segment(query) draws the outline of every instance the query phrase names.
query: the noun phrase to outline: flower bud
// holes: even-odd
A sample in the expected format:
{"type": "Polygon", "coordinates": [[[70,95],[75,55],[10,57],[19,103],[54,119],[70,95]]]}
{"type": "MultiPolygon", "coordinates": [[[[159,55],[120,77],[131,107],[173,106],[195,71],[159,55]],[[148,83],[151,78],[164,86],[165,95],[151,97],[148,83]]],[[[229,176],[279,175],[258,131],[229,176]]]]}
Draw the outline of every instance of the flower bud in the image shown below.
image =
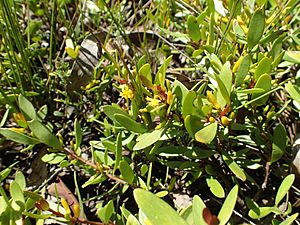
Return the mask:
{"type": "Polygon", "coordinates": [[[219,110],[221,107],[219,103],[218,103],[216,98],[212,93],[211,91],[208,91],[206,92],[207,94],[208,101],[212,103],[217,110],[219,110]]]}
{"type": "Polygon", "coordinates": [[[80,211],[80,206],[78,204],[74,204],[73,209],[74,214],[74,218],[78,219],[77,218],[79,217],[80,211]]]}
{"type": "Polygon", "coordinates": [[[227,126],[229,125],[231,120],[226,116],[222,116],[221,119],[221,121],[222,125],[227,126]]]}
{"type": "Polygon", "coordinates": [[[71,211],[69,205],[66,200],[67,199],[61,198],[61,203],[66,212],[66,215],[70,215],[71,213],[71,211]]]}
{"type": "Polygon", "coordinates": [[[210,123],[214,123],[215,122],[215,118],[213,117],[209,117],[209,121],[210,123]]]}

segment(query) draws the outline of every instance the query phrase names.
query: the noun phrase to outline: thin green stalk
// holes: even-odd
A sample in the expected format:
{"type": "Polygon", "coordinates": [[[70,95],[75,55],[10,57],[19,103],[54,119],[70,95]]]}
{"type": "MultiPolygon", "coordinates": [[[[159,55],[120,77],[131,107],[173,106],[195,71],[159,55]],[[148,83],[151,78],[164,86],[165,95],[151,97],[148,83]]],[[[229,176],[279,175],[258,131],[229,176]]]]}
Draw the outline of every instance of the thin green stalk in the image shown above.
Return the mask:
{"type": "MultiPolygon", "coordinates": [[[[51,12],[52,10],[51,18],[51,22],[50,39],[50,47],[49,58],[50,72],[51,72],[53,68],[52,61],[53,54],[55,45],[54,40],[55,40],[54,37],[54,33],[56,29],[56,19],[55,21],[56,15],[55,17],[56,13],[56,0],[53,0],[52,5],[52,7],[51,12]]],[[[50,79],[50,76],[49,77],[50,79]]]]}

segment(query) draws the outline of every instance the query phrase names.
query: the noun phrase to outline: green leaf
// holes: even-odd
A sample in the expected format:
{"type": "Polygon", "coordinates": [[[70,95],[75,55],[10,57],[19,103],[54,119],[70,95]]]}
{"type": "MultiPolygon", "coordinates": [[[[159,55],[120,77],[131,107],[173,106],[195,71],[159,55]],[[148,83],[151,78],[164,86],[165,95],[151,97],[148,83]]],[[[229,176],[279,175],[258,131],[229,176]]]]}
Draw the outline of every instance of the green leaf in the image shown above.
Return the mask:
{"type": "Polygon", "coordinates": [[[135,218],[131,213],[128,217],[127,222],[126,220],[126,225],[141,225],[137,219],[136,220],[136,216],[135,218]]]}
{"type": "Polygon", "coordinates": [[[183,118],[184,118],[189,115],[194,115],[195,113],[195,109],[194,102],[196,98],[196,92],[194,91],[189,91],[183,100],[182,110],[183,118]]]}
{"type": "Polygon", "coordinates": [[[90,177],[90,179],[85,182],[82,186],[82,188],[84,188],[90,185],[93,185],[101,183],[107,179],[108,178],[101,174],[99,175],[94,175],[90,177]]]}
{"type": "Polygon", "coordinates": [[[137,142],[133,148],[133,150],[141,150],[149,146],[150,146],[159,140],[162,135],[164,131],[164,129],[159,129],[161,130],[154,130],[150,132],[146,133],[145,133],[141,135],[137,138],[137,142]]]}
{"type": "Polygon", "coordinates": [[[190,37],[194,42],[198,42],[200,40],[201,36],[199,25],[196,18],[193,15],[189,15],[187,20],[188,34],[190,37]]]}
{"type": "MultiPolygon", "coordinates": [[[[10,191],[12,198],[17,205],[21,208],[18,209],[22,209],[23,208],[25,204],[25,200],[22,189],[21,188],[17,182],[16,181],[12,181],[12,183],[10,185],[10,191]]],[[[13,209],[17,209],[17,211],[19,211],[16,206],[16,208],[13,209]]]]}
{"type": "Polygon", "coordinates": [[[135,202],[136,200],[138,206],[142,211],[148,219],[151,224],[156,225],[168,225],[172,224],[181,225],[188,225],[183,218],[181,218],[173,208],[154,194],[145,190],[141,189],[136,189],[134,190],[134,194],[135,202]]]}
{"type": "Polygon", "coordinates": [[[238,192],[238,185],[235,185],[229,193],[224,202],[220,211],[219,210],[218,218],[220,222],[219,224],[221,225],[225,225],[229,220],[232,214],[237,200],[238,192]]]}
{"type": "Polygon", "coordinates": [[[172,55],[171,55],[166,59],[165,59],[163,63],[160,67],[156,75],[154,83],[157,85],[161,85],[159,86],[164,87],[165,81],[166,71],[172,59],[172,55]]]}
{"type": "Polygon", "coordinates": [[[26,181],[25,177],[21,171],[17,171],[15,175],[15,180],[18,184],[22,191],[24,191],[26,187],[26,181]]]}
{"type": "Polygon", "coordinates": [[[31,119],[35,119],[37,118],[35,109],[34,108],[31,102],[24,97],[24,96],[20,94],[18,100],[20,108],[22,111],[23,112],[31,119]]]}
{"type": "Polygon", "coordinates": [[[123,159],[120,163],[119,168],[120,171],[122,176],[127,183],[128,181],[128,184],[132,184],[132,183],[134,179],[135,175],[132,169],[128,163],[124,160],[123,159]]]}
{"type": "MultiPolygon", "coordinates": [[[[115,164],[115,160],[112,159],[106,152],[100,151],[94,151],[95,161],[101,164],[108,165],[106,166],[111,166],[115,164]]],[[[115,154],[115,148],[116,148],[114,144],[113,146],[114,150],[113,151],[115,154]]]]}
{"type": "Polygon", "coordinates": [[[191,148],[193,149],[190,149],[185,152],[184,153],[185,156],[191,159],[204,159],[209,157],[217,153],[214,151],[201,149],[195,148],[191,148]]]}
{"type": "Polygon", "coordinates": [[[272,147],[272,155],[270,163],[273,163],[280,159],[283,155],[285,151],[287,142],[287,133],[283,124],[281,123],[279,123],[276,127],[274,131],[272,147]]]}
{"type": "Polygon", "coordinates": [[[248,214],[249,216],[250,217],[254,219],[259,219],[264,217],[268,215],[273,212],[276,208],[272,207],[257,207],[259,208],[251,209],[248,214]]]}
{"type": "Polygon", "coordinates": [[[111,119],[113,121],[118,124],[117,120],[115,119],[114,115],[119,114],[121,114],[130,118],[130,116],[125,111],[121,109],[119,105],[115,104],[111,104],[113,105],[108,105],[103,107],[103,111],[107,117],[111,119]]]}
{"type": "MultiPolygon", "coordinates": [[[[271,83],[272,79],[270,75],[268,74],[264,74],[260,76],[254,88],[260,88],[264,90],[264,93],[258,94],[253,94],[252,96],[252,100],[253,100],[263,94],[271,90],[271,83]]],[[[258,106],[265,104],[269,97],[269,95],[258,99],[251,104],[258,106]]]]}
{"type": "Polygon", "coordinates": [[[180,82],[181,81],[175,80],[173,84],[173,88],[172,93],[174,93],[181,104],[183,104],[183,99],[184,101],[185,97],[189,91],[185,86],[185,85],[180,82]]]}
{"type": "Polygon", "coordinates": [[[235,85],[238,86],[240,86],[244,80],[249,71],[250,64],[251,60],[250,62],[251,59],[249,54],[247,54],[243,59],[236,73],[235,81],[235,85]]]}
{"type": "Polygon", "coordinates": [[[202,127],[203,129],[203,124],[199,117],[198,117],[191,115],[187,115],[184,120],[184,125],[187,131],[191,137],[191,138],[195,139],[195,135],[202,127]]]}
{"type": "Polygon", "coordinates": [[[263,59],[259,61],[258,65],[254,73],[254,78],[256,82],[260,77],[261,75],[265,74],[269,74],[271,72],[272,66],[271,68],[272,62],[271,58],[265,57],[263,59]]]}
{"type": "Polygon", "coordinates": [[[39,141],[55,149],[61,149],[62,147],[57,137],[49,131],[47,127],[38,121],[36,120],[32,120],[28,122],[28,124],[29,126],[35,137],[36,136],[39,140],[39,141]]]}
{"type": "Polygon", "coordinates": [[[298,218],[298,214],[300,213],[296,213],[292,215],[288,218],[279,224],[280,225],[291,225],[293,222],[294,221],[298,218]]]}
{"type": "Polygon", "coordinates": [[[25,189],[24,193],[25,195],[35,201],[41,200],[41,199],[46,201],[42,196],[35,192],[30,191],[26,191],[25,189]]]}
{"type": "Polygon", "coordinates": [[[36,214],[28,212],[23,212],[22,214],[28,217],[36,219],[47,219],[53,216],[51,215],[53,214],[36,214]]]}
{"type": "Polygon", "coordinates": [[[50,154],[46,154],[42,157],[42,161],[50,164],[57,164],[63,161],[66,157],[66,155],[62,153],[48,153],[50,154]]]}
{"type": "Polygon", "coordinates": [[[6,138],[15,142],[22,144],[30,145],[34,145],[40,143],[40,141],[39,140],[26,135],[20,132],[15,131],[10,129],[11,128],[0,128],[0,134],[4,136],[6,138]]]}
{"type": "Polygon", "coordinates": [[[221,184],[220,184],[218,180],[211,176],[210,177],[206,179],[207,184],[210,189],[210,190],[215,196],[219,198],[223,198],[225,197],[225,193],[223,188],[221,184]]]}
{"type": "Polygon", "coordinates": [[[286,177],[285,178],[282,182],[280,186],[276,195],[275,201],[275,205],[277,206],[287,193],[291,187],[295,179],[295,175],[293,174],[291,174],[286,177]]]}
{"type": "Polygon", "coordinates": [[[223,159],[226,164],[230,169],[237,177],[243,181],[247,180],[246,179],[246,175],[244,171],[230,156],[230,155],[225,152],[222,152],[222,155],[223,159]]]}
{"type": "Polygon", "coordinates": [[[203,213],[202,213],[204,208],[206,207],[205,204],[200,197],[196,195],[196,196],[193,197],[192,210],[193,215],[194,225],[201,225],[206,224],[206,223],[203,217],[203,213]]]}
{"type": "Polygon", "coordinates": [[[253,89],[248,89],[238,90],[237,93],[248,94],[263,94],[265,92],[264,89],[260,88],[251,88],[253,89]]]}
{"type": "Polygon", "coordinates": [[[77,117],[74,122],[75,138],[75,151],[80,147],[82,140],[82,132],[80,124],[78,120],[77,121],[77,117]]]}
{"type": "Polygon", "coordinates": [[[221,69],[220,74],[219,76],[222,81],[222,82],[224,85],[229,96],[230,96],[232,84],[232,73],[230,67],[230,63],[228,62],[224,64],[221,69]]]}
{"type": "Polygon", "coordinates": [[[288,82],[285,86],[285,88],[291,97],[300,104],[300,90],[298,86],[294,85],[293,84],[289,82],[289,84],[288,82]]]}
{"type": "Polygon", "coordinates": [[[136,122],[136,121],[129,117],[122,114],[115,114],[114,116],[117,122],[123,126],[123,127],[132,132],[137,133],[144,133],[148,130],[144,124],[136,122]]]}
{"type": "Polygon", "coordinates": [[[10,167],[6,168],[0,172],[0,182],[2,182],[10,173],[12,169],[11,165],[10,167]]]}
{"type": "Polygon", "coordinates": [[[108,223],[111,217],[114,212],[114,205],[112,200],[110,200],[105,206],[97,210],[97,214],[100,219],[105,223],[108,223]]]}
{"type": "Polygon", "coordinates": [[[195,135],[195,139],[199,142],[202,143],[207,144],[211,143],[214,139],[217,133],[218,125],[217,123],[212,123],[198,131],[195,135]]]}
{"type": "Polygon", "coordinates": [[[262,37],[264,32],[265,24],[265,18],[263,10],[259,9],[255,11],[251,19],[247,36],[247,41],[249,50],[253,50],[252,49],[256,44],[258,44],[262,37]]]}
{"type": "Polygon", "coordinates": [[[292,63],[296,63],[299,64],[300,62],[300,51],[286,51],[284,57],[283,55],[283,59],[287,61],[292,63]]]}
{"type": "Polygon", "coordinates": [[[227,89],[221,78],[219,76],[215,76],[216,80],[218,84],[217,93],[217,97],[218,103],[222,106],[220,107],[224,107],[227,103],[229,105],[231,101],[230,98],[230,94],[227,89]]]}
{"type": "Polygon", "coordinates": [[[122,132],[118,133],[116,141],[115,152],[115,158],[114,173],[119,167],[119,166],[122,156],[122,132]]]}
{"type": "Polygon", "coordinates": [[[149,63],[144,64],[141,68],[140,68],[138,72],[139,72],[142,83],[147,87],[150,88],[153,86],[152,83],[151,66],[149,63]]]}

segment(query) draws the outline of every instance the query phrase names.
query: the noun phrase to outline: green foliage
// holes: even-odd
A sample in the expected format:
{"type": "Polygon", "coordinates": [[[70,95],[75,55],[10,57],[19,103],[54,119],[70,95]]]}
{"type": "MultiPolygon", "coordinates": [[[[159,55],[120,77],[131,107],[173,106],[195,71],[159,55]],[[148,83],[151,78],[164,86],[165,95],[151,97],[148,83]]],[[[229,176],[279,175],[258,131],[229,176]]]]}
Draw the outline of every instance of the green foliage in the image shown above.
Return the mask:
{"type": "Polygon", "coordinates": [[[0,1],[0,116],[0,149],[4,156],[0,160],[0,180],[3,185],[0,189],[0,224],[43,224],[53,219],[66,224],[132,224],[136,225],[189,224],[291,224],[298,219],[298,205],[296,199],[300,194],[296,182],[299,175],[291,173],[290,167],[300,110],[299,67],[300,61],[299,4],[297,0],[250,0],[147,1],[31,1],[0,1]],[[71,183],[64,184],[62,180],[71,178],[74,173],[75,193],[71,183]],[[43,197],[45,191],[52,195],[51,200],[43,197]],[[35,173],[39,169],[42,177],[37,179],[35,173]],[[43,176],[42,168],[48,168],[49,172],[43,176]],[[55,174],[62,176],[52,184],[55,174]]]}

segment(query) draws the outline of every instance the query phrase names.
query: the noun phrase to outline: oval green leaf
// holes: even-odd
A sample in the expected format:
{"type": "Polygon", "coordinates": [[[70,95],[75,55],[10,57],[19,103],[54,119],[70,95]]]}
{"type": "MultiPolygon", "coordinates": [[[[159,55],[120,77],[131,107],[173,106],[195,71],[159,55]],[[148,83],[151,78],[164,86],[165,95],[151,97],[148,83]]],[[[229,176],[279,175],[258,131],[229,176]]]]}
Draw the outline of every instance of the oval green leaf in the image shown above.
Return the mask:
{"type": "Polygon", "coordinates": [[[146,216],[151,223],[153,225],[168,225],[172,224],[181,225],[188,225],[183,218],[179,216],[175,210],[165,202],[158,197],[154,194],[145,190],[141,189],[135,189],[134,192],[134,196],[136,203],[137,201],[138,206],[146,216]]]}
{"type": "Polygon", "coordinates": [[[136,122],[136,121],[129,117],[122,114],[115,114],[114,116],[117,122],[123,126],[123,127],[132,132],[137,133],[144,133],[148,130],[147,129],[144,124],[136,122]]]}
{"type": "Polygon", "coordinates": [[[184,120],[184,124],[187,131],[192,138],[195,139],[195,133],[201,129],[202,127],[203,129],[203,124],[199,118],[195,116],[191,115],[187,115],[184,120]]]}
{"type": "Polygon", "coordinates": [[[164,131],[165,130],[162,129],[158,130],[154,130],[151,132],[145,133],[141,135],[137,138],[137,142],[133,149],[134,150],[140,150],[145,148],[153,144],[159,140],[162,135],[164,131]]]}
{"type": "Polygon", "coordinates": [[[115,151],[115,163],[113,172],[117,171],[116,170],[119,166],[120,162],[122,158],[122,132],[118,133],[116,140],[115,151]]]}
{"type": "Polygon", "coordinates": [[[296,86],[289,82],[289,84],[288,82],[285,86],[285,88],[291,97],[293,99],[299,103],[300,105],[300,91],[299,87],[296,86]]]}
{"type": "Polygon", "coordinates": [[[23,112],[31,119],[36,119],[37,115],[36,117],[36,112],[31,102],[24,97],[24,96],[20,94],[18,100],[20,108],[22,111],[23,112]]]}
{"type": "Polygon", "coordinates": [[[114,212],[114,205],[112,200],[110,200],[104,207],[100,208],[97,212],[98,217],[106,224],[109,222],[110,218],[114,212]]]}
{"type": "Polygon", "coordinates": [[[274,211],[274,207],[257,207],[259,208],[251,209],[248,214],[249,216],[250,217],[254,219],[259,219],[264,217],[268,215],[274,211]]]}
{"type": "Polygon", "coordinates": [[[122,176],[126,182],[128,182],[129,184],[133,184],[132,183],[134,179],[135,175],[132,169],[128,163],[124,160],[123,159],[120,163],[119,168],[120,171],[122,176]]]}
{"type": "Polygon", "coordinates": [[[272,66],[272,60],[270,58],[266,57],[264,57],[258,64],[258,65],[254,73],[254,79],[257,81],[260,77],[261,75],[265,74],[269,74],[271,72],[272,66]]]}
{"type": "Polygon", "coordinates": [[[47,127],[38,121],[36,120],[31,120],[33,121],[29,121],[28,124],[30,128],[34,135],[35,136],[39,139],[39,141],[55,149],[61,149],[62,147],[58,139],[54,134],[49,131],[47,127]]]}
{"type": "Polygon", "coordinates": [[[21,188],[17,182],[16,181],[12,181],[12,183],[10,185],[10,192],[13,200],[17,203],[19,207],[23,208],[25,204],[25,200],[22,189],[21,188]]]}
{"type": "Polygon", "coordinates": [[[193,198],[192,209],[194,224],[197,225],[201,225],[206,224],[206,223],[203,217],[203,213],[202,213],[204,208],[206,207],[205,204],[202,199],[198,196],[194,196],[193,198]]]}
{"type": "Polygon", "coordinates": [[[188,115],[193,115],[195,111],[194,102],[196,98],[196,92],[194,91],[189,91],[185,97],[183,101],[182,110],[183,118],[184,118],[188,115]]]}
{"type": "Polygon", "coordinates": [[[247,54],[243,59],[236,73],[235,81],[235,85],[238,86],[240,86],[244,80],[246,76],[248,73],[250,65],[250,59],[251,59],[249,54],[247,54]]]}
{"type": "Polygon", "coordinates": [[[15,175],[15,180],[19,185],[22,191],[24,191],[26,187],[26,181],[25,177],[21,171],[17,171],[15,175]]]}
{"type": "Polygon", "coordinates": [[[296,213],[292,215],[288,218],[279,224],[280,225],[289,225],[293,223],[293,221],[294,221],[298,218],[298,214],[300,213],[296,213]]]}
{"type": "Polygon", "coordinates": [[[219,224],[221,225],[225,225],[229,220],[232,214],[237,200],[238,192],[238,185],[235,185],[229,193],[225,200],[221,209],[218,215],[218,218],[220,222],[219,224]]]}
{"type": "MultiPolygon", "coordinates": [[[[270,75],[268,74],[264,74],[260,76],[254,88],[260,88],[264,90],[264,92],[269,92],[267,91],[271,90],[271,83],[272,79],[270,75]]],[[[258,98],[258,99],[251,104],[258,106],[265,104],[269,97],[269,95],[259,98],[262,94],[265,94],[263,93],[259,94],[253,94],[252,97],[253,101],[256,98],[258,98]]]]}
{"type": "Polygon", "coordinates": [[[6,138],[15,142],[22,144],[30,145],[34,145],[40,143],[40,141],[39,140],[26,135],[20,132],[15,131],[8,128],[0,128],[0,134],[4,136],[6,138]]]}
{"type": "Polygon", "coordinates": [[[80,147],[82,139],[82,132],[80,124],[78,120],[77,121],[77,117],[74,122],[75,138],[75,151],[80,147]]]}
{"type": "Polygon", "coordinates": [[[287,133],[285,128],[283,124],[281,123],[279,123],[276,127],[274,131],[272,147],[272,154],[270,163],[273,163],[280,159],[283,155],[285,151],[287,143],[287,133]]]}
{"type": "Polygon", "coordinates": [[[291,174],[287,176],[282,182],[280,186],[276,195],[275,201],[275,205],[277,206],[287,193],[291,187],[295,179],[295,175],[293,174],[291,174]]]}
{"type": "Polygon", "coordinates": [[[211,143],[214,139],[217,133],[218,125],[217,123],[212,123],[197,132],[196,131],[195,138],[196,140],[201,143],[207,144],[211,143]]]}
{"type": "Polygon", "coordinates": [[[116,104],[111,104],[113,105],[108,105],[103,107],[103,111],[108,118],[109,118],[116,123],[118,123],[114,116],[114,115],[119,114],[121,114],[128,117],[129,119],[130,117],[130,116],[120,108],[120,106],[116,104]]]}
{"type": "Polygon", "coordinates": [[[218,180],[211,176],[210,177],[206,179],[207,184],[210,189],[210,190],[215,196],[219,198],[223,198],[225,197],[225,193],[223,188],[221,184],[220,184],[218,180]]]}
{"type": "Polygon", "coordinates": [[[246,175],[244,171],[226,152],[222,152],[222,156],[224,161],[229,168],[237,177],[243,181],[247,180],[246,179],[246,175]]]}
{"type": "Polygon", "coordinates": [[[189,15],[187,20],[188,34],[190,37],[194,42],[198,42],[200,40],[201,36],[200,29],[199,30],[199,25],[196,18],[192,15],[189,15]]]}
{"type": "Polygon", "coordinates": [[[299,64],[300,62],[300,51],[286,51],[284,56],[283,59],[287,61],[292,63],[296,63],[299,64]]]}
{"type": "Polygon", "coordinates": [[[252,17],[250,22],[249,29],[247,36],[247,41],[249,50],[253,50],[252,49],[255,45],[259,43],[260,40],[263,35],[265,26],[265,17],[263,11],[260,9],[259,9],[255,11],[252,17]]]}

